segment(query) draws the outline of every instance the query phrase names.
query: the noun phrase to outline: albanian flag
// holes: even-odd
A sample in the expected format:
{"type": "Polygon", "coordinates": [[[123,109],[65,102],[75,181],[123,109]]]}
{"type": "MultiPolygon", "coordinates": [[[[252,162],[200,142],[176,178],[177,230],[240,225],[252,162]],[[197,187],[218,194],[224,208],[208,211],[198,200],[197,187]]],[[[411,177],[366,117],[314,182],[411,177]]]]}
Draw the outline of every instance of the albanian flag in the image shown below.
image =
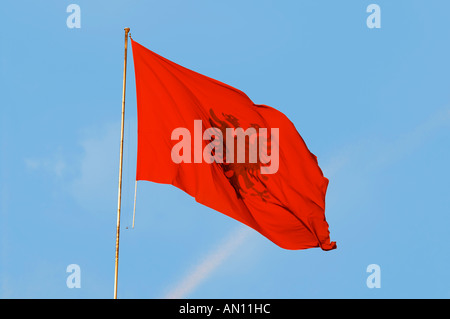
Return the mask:
{"type": "Polygon", "coordinates": [[[137,172],[136,179],[173,185],[194,197],[196,201],[228,216],[254,229],[279,246],[286,249],[303,249],[317,247],[327,251],[336,248],[336,242],[330,242],[328,224],[325,218],[325,198],[328,182],[318,165],[316,156],[310,152],[294,126],[286,116],[272,107],[254,104],[245,93],[228,85],[183,67],[155,53],[132,40],[132,45],[136,83],[138,123],[137,172]]]}

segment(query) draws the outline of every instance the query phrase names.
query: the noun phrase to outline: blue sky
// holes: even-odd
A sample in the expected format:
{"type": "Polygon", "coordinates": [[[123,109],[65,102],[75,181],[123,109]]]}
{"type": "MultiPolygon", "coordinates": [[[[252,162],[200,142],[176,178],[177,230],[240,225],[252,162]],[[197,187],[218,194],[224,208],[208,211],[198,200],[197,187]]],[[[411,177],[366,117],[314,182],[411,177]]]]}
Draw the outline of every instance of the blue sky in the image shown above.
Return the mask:
{"type": "Polygon", "coordinates": [[[448,246],[450,155],[450,55],[448,14],[450,7],[449,1],[226,1],[18,1],[3,2],[0,14],[0,76],[1,98],[0,127],[0,298],[113,298],[114,261],[123,59],[123,27],[130,27],[133,39],[152,50],[184,66],[241,89],[256,103],[271,105],[290,117],[330,181],[326,201],[331,237],[339,247],[327,253],[318,249],[291,251],[281,249],[262,236],[226,216],[197,204],[194,199],[172,186],[138,182],[136,227],[131,230],[136,152],[136,103],[132,54],[129,50],[127,87],[119,280],[119,298],[450,298],[450,258],[448,246]],[[368,29],[366,7],[373,2],[381,7],[381,29],[368,29]],[[68,28],[66,7],[73,2],[81,8],[81,28],[68,28]],[[381,288],[368,289],[366,268],[373,263],[381,268],[381,288]],[[78,264],[81,270],[81,288],[67,288],[67,265],[78,264]]]}

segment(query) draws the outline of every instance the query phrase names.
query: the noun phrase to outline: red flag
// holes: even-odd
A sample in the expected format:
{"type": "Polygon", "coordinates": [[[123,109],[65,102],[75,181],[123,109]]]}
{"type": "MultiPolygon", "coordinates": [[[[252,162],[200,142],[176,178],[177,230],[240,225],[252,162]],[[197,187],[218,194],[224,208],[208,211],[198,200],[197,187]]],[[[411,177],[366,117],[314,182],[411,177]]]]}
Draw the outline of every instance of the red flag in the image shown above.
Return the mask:
{"type": "Polygon", "coordinates": [[[174,185],[195,198],[198,202],[239,221],[254,229],[282,248],[289,249],[303,249],[317,247],[327,250],[336,249],[336,242],[330,242],[328,226],[325,217],[325,196],[329,180],[323,176],[315,155],[310,152],[294,126],[284,114],[266,105],[256,105],[241,91],[228,85],[183,67],[151,51],[132,40],[137,96],[138,124],[137,179],[174,185]]]}

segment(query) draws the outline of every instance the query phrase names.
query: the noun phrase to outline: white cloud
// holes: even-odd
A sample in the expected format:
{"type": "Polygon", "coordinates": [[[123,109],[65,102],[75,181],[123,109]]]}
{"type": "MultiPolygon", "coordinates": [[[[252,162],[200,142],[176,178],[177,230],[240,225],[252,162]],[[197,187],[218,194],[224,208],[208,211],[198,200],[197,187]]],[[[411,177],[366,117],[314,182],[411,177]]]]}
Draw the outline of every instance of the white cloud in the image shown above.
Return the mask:
{"type": "Polygon", "coordinates": [[[118,168],[120,127],[109,124],[100,129],[89,130],[86,137],[80,142],[83,151],[81,159],[79,163],[79,173],[76,178],[72,181],[70,190],[72,194],[79,203],[81,205],[86,208],[94,208],[100,206],[100,203],[105,203],[109,197],[108,194],[114,192],[117,187],[117,174],[118,168]]]}
{"type": "Polygon", "coordinates": [[[227,238],[214,249],[190,272],[168,293],[162,298],[171,299],[178,299],[187,297],[191,293],[213,273],[218,268],[241,246],[252,231],[252,229],[246,226],[241,226],[229,234],[227,238]]]}
{"type": "MultiPolygon", "coordinates": [[[[70,186],[70,191],[79,204],[86,209],[92,211],[98,211],[117,204],[117,195],[119,168],[120,134],[120,123],[110,123],[98,127],[85,130],[84,136],[79,143],[83,149],[81,158],[77,166],[79,167],[78,171],[70,186]]],[[[133,128],[135,119],[131,119],[126,122],[124,142],[122,189],[122,201],[127,193],[131,193],[130,185],[134,189],[135,164],[134,159],[136,154],[135,136],[130,136],[130,132],[133,128]],[[132,179],[133,184],[128,185],[129,179],[132,179]]]]}
{"type": "Polygon", "coordinates": [[[449,125],[450,121],[450,109],[444,108],[432,114],[427,118],[416,126],[411,130],[403,134],[393,141],[389,142],[382,146],[378,153],[380,155],[372,160],[371,164],[371,168],[387,165],[400,159],[414,151],[422,145],[438,130],[444,126],[449,125]]]}
{"type": "Polygon", "coordinates": [[[39,158],[25,158],[24,161],[25,167],[29,170],[33,171],[40,170],[59,178],[63,177],[67,167],[66,161],[64,159],[60,149],[54,153],[47,157],[39,158]]]}

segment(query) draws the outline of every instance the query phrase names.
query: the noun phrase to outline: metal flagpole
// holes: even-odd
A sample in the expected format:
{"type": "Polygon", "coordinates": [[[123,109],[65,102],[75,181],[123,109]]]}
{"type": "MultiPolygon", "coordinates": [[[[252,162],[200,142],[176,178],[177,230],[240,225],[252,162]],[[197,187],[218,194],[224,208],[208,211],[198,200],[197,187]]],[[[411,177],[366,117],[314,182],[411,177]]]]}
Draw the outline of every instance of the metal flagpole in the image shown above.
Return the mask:
{"type": "Polygon", "coordinates": [[[119,174],[118,197],[117,222],[116,240],[115,255],[115,270],[114,293],[114,299],[117,299],[118,273],[119,246],[120,222],[121,199],[122,179],[123,153],[124,127],[125,103],[126,74],[127,62],[127,54],[128,34],[131,28],[125,28],[125,51],[124,58],[123,81],[122,104],[121,127],[121,136],[119,170],[119,174]]]}

